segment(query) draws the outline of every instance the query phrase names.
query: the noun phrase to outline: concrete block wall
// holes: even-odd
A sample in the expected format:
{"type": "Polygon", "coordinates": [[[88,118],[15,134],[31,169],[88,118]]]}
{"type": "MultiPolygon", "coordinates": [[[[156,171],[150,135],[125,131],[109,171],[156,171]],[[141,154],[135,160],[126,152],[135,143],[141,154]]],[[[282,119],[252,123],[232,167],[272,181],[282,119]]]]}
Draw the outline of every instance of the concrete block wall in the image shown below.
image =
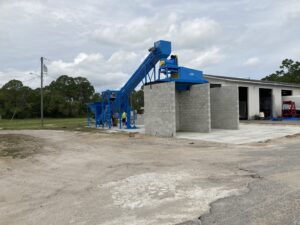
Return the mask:
{"type": "Polygon", "coordinates": [[[239,129],[239,105],[238,90],[238,86],[224,86],[220,87],[210,88],[211,114],[211,128],[222,129],[239,129]]]}
{"type": "Polygon", "coordinates": [[[180,91],[176,90],[176,128],[178,131],[201,132],[210,132],[211,128],[210,111],[210,88],[209,84],[200,84],[191,86],[190,90],[180,91]]]}
{"type": "Polygon", "coordinates": [[[176,103],[175,107],[176,115],[175,113],[176,119],[176,131],[180,131],[180,101],[181,103],[180,99],[182,98],[179,97],[180,93],[178,90],[175,90],[175,105],[176,103]]]}
{"type": "Polygon", "coordinates": [[[144,88],[144,113],[145,133],[151,135],[156,136],[171,137],[176,135],[176,111],[175,106],[176,108],[175,97],[175,82],[165,82],[167,83],[162,83],[150,85],[146,85],[144,88]]]}
{"type": "Polygon", "coordinates": [[[144,125],[144,114],[137,114],[136,117],[136,122],[135,120],[136,124],[137,125],[144,125]]]}

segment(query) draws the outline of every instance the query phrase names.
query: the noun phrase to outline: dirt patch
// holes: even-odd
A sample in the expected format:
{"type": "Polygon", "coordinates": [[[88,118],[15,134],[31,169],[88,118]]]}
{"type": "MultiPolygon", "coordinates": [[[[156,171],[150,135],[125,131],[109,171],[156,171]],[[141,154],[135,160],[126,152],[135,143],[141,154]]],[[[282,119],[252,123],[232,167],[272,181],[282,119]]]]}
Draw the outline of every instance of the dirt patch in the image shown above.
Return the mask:
{"type": "Polygon", "coordinates": [[[19,158],[22,159],[32,155],[38,153],[42,146],[38,138],[32,137],[27,135],[13,134],[0,134],[0,158],[5,157],[19,158]]]}

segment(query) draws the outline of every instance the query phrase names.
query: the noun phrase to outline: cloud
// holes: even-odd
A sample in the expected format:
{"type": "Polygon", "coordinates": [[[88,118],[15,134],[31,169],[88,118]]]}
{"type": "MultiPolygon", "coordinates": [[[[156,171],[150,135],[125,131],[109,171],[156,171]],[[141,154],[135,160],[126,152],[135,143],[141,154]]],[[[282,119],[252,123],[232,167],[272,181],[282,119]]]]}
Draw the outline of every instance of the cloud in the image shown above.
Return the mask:
{"type": "Polygon", "coordinates": [[[66,74],[74,77],[79,76],[87,77],[92,83],[96,87],[97,91],[102,91],[106,89],[119,89],[129,79],[130,75],[134,69],[136,63],[139,59],[140,56],[133,52],[118,51],[111,55],[110,57],[106,58],[100,53],[90,53],[92,54],[81,53],[76,56],[72,62],[65,62],[61,60],[51,62],[48,66],[49,73],[54,74],[51,76],[66,74]],[[123,66],[123,63],[126,63],[126,66],[123,66]]]}
{"type": "Polygon", "coordinates": [[[214,42],[218,42],[219,34],[220,36],[221,30],[220,26],[215,20],[204,18],[196,18],[191,20],[184,20],[177,24],[173,24],[173,29],[169,30],[168,36],[171,40],[174,36],[174,41],[178,47],[182,48],[193,49],[201,49],[205,48],[209,44],[213,44],[214,42]]]}
{"type": "Polygon", "coordinates": [[[199,18],[189,19],[179,18],[178,15],[170,13],[164,20],[161,20],[161,16],[157,15],[152,18],[141,17],[139,18],[135,18],[129,22],[124,24],[113,24],[99,25],[97,29],[92,32],[91,36],[99,43],[104,43],[115,46],[120,46],[124,48],[134,49],[151,44],[155,41],[162,39],[166,40],[170,40],[174,42],[178,48],[185,49],[203,49],[208,43],[212,43],[217,40],[221,30],[219,24],[214,20],[206,18],[199,18]]]}
{"type": "MultiPolygon", "coordinates": [[[[109,57],[105,57],[99,53],[79,53],[71,62],[66,62],[62,60],[50,61],[45,61],[48,68],[48,73],[44,74],[44,84],[46,85],[57,78],[61,75],[68,75],[74,77],[81,76],[86,77],[99,92],[108,89],[120,89],[130,77],[143,55],[138,55],[133,52],[118,51],[114,53],[109,57]]],[[[22,81],[24,85],[28,85],[34,88],[40,87],[40,75],[38,69],[34,71],[22,71],[11,69],[3,71],[0,71],[0,81],[1,79],[0,87],[13,78],[22,81]]]]}
{"type": "Polygon", "coordinates": [[[245,66],[255,66],[259,64],[260,63],[260,59],[257,57],[253,57],[248,59],[242,64],[245,66]]]}
{"type": "MultiPolygon", "coordinates": [[[[275,0],[267,0],[263,2],[258,0],[249,1],[221,0],[210,1],[184,0],[167,1],[151,0],[146,2],[142,0],[125,1],[121,0],[88,0],[84,3],[78,0],[68,1],[15,0],[5,1],[0,1],[0,78],[4,81],[15,78],[27,80],[26,72],[39,70],[39,59],[42,55],[52,60],[49,64],[49,75],[56,77],[63,73],[86,76],[98,89],[111,88],[118,88],[124,84],[140,63],[147,53],[147,49],[152,46],[154,41],[163,39],[172,41],[173,53],[178,54],[180,65],[198,69],[210,74],[248,76],[256,74],[256,78],[260,78],[275,71],[284,57],[299,60],[300,54],[300,49],[295,47],[300,45],[299,35],[300,29],[299,24],[300,0],[290,0],[288,5],[285,1],[275,0]]],[[[38,86],[38,81],[33,80],[26,83],[31,86],[38,86]]],[[[49,82],[51,77],[47,78],[49,82]]]]}
{"type": "Polygon", "coordinates": [[[210,48],[200,52],[195,51],[191,50],[183,51],[180,55],[184,56],[182,60],[185,65],[190,67],[199,69],[204,68],[206,68],[210,66],[215,65],[219,63],[223,60],[224,56],[220,49],[217,47],[212,47],[210,48]]]}
{"type": "MultiPolygon", "coordinates": [[[[23,85],[34,87],[36,87],[35,88],[40,86],[40,74],[39,76],[38,72],[32,71],[24,71],[13,69],[8,69],[4,71],[0,71],[0,87],[7,83],[9,81],[13,79],[16,79],[22,81],[23,85]]],[[[48,78],[46,78],[46,80],[47,82],[48,78]]]]}

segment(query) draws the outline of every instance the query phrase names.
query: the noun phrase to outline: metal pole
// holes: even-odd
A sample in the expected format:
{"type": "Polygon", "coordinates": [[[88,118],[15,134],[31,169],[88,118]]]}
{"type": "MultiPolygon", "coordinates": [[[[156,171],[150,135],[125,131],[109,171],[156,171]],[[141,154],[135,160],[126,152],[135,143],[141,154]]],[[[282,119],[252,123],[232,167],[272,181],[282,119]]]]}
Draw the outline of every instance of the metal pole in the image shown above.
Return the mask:
{"type": "Polygon", "coordinates": [[[44,67],[43,69],[44,65],[44,59],[45,58],[41,57],[41,109],[40,107],[41,113],[41,127],[45,126],[44,125],[44,120],[43,105],[43,73],[44,67]]]}

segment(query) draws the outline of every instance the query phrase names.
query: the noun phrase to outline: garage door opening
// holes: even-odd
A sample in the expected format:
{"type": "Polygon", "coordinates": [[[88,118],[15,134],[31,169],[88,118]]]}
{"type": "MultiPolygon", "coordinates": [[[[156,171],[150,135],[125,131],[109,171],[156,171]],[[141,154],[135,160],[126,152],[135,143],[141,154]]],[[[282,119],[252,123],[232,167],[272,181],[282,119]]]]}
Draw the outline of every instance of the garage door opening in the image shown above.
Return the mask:
{"type": "Polygon", "coordinates": [[[239,87],[239,119],[242,120],[247,120],[248,118],[248,87],[239,87]]]}
{"type": "Polygon", "coordinates": [[[264,112],[265,118],[271,118],[272,116],[272,89],[266,89],[260,88],[259,91],[259,98],[260,108],[260,112],[264,112]]]}

